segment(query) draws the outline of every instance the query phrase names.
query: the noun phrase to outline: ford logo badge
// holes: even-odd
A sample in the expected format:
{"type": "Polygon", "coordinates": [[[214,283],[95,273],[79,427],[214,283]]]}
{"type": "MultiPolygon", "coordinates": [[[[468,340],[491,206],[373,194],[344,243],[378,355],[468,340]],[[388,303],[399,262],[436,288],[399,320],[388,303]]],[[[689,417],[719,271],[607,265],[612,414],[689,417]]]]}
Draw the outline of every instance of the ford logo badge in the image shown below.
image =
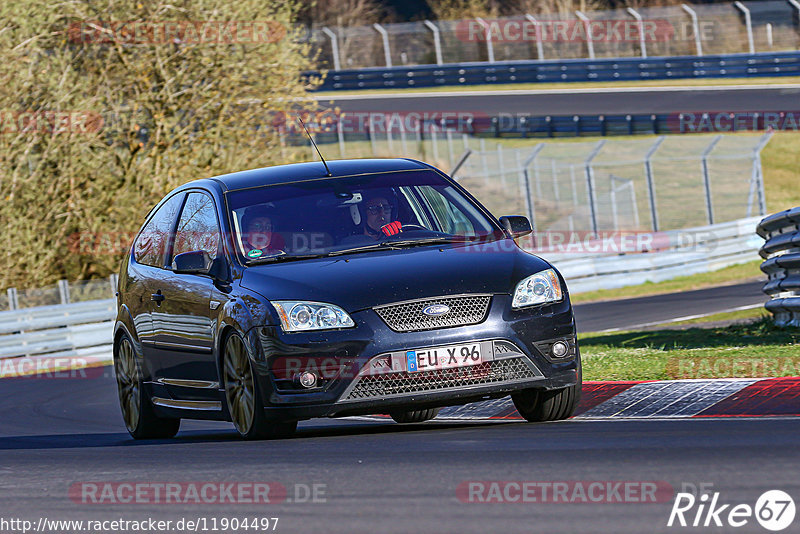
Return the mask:
{"type": "Polygon", "coordinates": [[[450,312],[450,307],[444,304],[435,304],[425,307],[422,311],[422,313],[428,316],[435,317],[441,316],[446,314],[450,312]]]}

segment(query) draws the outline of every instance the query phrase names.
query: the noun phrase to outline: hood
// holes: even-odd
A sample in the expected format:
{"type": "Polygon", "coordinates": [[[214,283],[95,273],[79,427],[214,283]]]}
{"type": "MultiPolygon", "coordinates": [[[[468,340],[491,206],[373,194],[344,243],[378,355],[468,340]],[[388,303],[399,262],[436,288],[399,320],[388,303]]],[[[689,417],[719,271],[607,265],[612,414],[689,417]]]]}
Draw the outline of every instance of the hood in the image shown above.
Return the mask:
{"type": "Polygon", "coordinates": [[[548,263],[513,246],[510,250],[501,252],[481,250],[482,245],[468,246],[458,245],[429,246],[345,255],[333,258],[324,258],[258,265],[245,269],[241,285],[262,295],[269,300],[305,300],[336,304],[350,313],[378,305],[421,298],[468,293],[511,293],[519,281],[526,276],[550,267],[548,263]]]}

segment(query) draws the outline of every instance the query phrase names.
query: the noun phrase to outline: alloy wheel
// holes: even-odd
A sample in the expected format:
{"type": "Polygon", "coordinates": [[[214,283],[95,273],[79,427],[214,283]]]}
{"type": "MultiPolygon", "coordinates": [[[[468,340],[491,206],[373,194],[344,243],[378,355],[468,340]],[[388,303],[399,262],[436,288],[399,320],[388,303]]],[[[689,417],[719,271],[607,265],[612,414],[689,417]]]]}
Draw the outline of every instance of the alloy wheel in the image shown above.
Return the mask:
{"type": "Polygon", "coordinates": [[[229,337],[226,345],[223,364],[223,369],[226,397],[232,421],[240,434],[245,435],[250,431],[254,421],[255,405],[255,391],[252,372],[249,360],[243,341],[239,336],[234,334],[229,337]]]}
{"type": "Polygon", "coordinates": [[[140,372],[136,362],[132,345],[127,337],[121,341],[115,361],[115,372],[117,381],[120,404],[126,426],[129,431],[134,431],[139,423],[140,413],[140,372]]]}

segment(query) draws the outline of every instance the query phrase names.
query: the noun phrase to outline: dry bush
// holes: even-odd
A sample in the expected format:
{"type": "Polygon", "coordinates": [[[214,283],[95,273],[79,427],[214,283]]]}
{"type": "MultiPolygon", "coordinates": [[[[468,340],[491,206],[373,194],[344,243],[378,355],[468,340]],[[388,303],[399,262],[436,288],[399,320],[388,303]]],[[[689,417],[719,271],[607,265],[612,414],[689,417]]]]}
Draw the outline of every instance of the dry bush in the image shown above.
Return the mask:
{"type": "Polygon", "coordinates": [[[282,109],[295,99],[304,99],[306,94],[300,74],[311,66],[307,48],[291,34],[297,6],[290,3],[253,0],[180,0],[170,3],[148,0],[133,2],[114,0],[61,2],[57,7],[44,0],[7,0],[0,5],[0,84],[0,111],[5,113],[78,111],[101,115],[103,127],[86,131],[42,129],[12,132],[5,121],[0,139],[0,219],[4,228],[1,240],[0,268],[5,275],[0,286],[37,287],[61,278],[73,280],[104,276],[119,270],[120,250],[85,250],[72,247],[74,237],[94,233],[128,236],[139,227],[149,208],[169,190],[185,182],[227,172],[279,163],[281,153],[276,131],[264,125],[264,110],[282,109]],[[137,44],[82,42],[71,33],[70,24],[97,21],[278,21],[289,33],[274,43],[219,44],[178,42],[137,44]]]}

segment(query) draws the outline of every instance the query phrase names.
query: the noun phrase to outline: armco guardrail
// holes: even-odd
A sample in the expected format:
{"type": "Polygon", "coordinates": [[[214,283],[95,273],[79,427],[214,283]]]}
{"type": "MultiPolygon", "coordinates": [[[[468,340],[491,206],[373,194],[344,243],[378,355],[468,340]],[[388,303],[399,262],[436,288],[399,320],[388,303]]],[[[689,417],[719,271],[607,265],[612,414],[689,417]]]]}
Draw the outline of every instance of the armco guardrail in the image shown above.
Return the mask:
{"type": "MultiPolygon", "coordinates": [[[[650,80],[685,78],[729,78],[800,75],[800,51],[773,53],[731,54],[708,56],[685,56],[640,58],[545,60],[512,61],[489,63],[467,63],[394,67],[377,67],[328,71],[324,81],[316,90],[386,89],[487,84],[650,80]]],[[[319,72],[309,72],[306,76],[320,76],[319,72]]]]}
{"type": "Polygon", "coordinates": [[[746,218],[731,222],[694,228],[650,234],[639,234],[638,241],[645,243],[659,243],[661,248],[657,251],[622,254],[561,254],[544,251],[535,252],[555,264],[565,278],[570,292],[578,293],[602,289],[612,289],[649,282],[658,282],[681,276],[714,271],[725,267],[758,259],[758,252],[761,241],[753,230],[760,218],[746,218]]]}
{"type": "Polygon", "coordinates": [[[37,307],[0,312],[0,360],[8,359],[45,357],[51,360],[60,359],[69,359],[101,356],[105,359],[111,359],[113,320],[116,310],[116,302],[113,298],[69,304],[37,307]]]}
{"type": "Polygon", "coordinates": [[[769,276],[763,290],[771,298],[764,307],[774,315],[776,324],[784,326],[800,326],[800,206],[764,218],[758,225],[757,232],[765,241],[759,253],[764,260],[760,269],[769,276]]]}

